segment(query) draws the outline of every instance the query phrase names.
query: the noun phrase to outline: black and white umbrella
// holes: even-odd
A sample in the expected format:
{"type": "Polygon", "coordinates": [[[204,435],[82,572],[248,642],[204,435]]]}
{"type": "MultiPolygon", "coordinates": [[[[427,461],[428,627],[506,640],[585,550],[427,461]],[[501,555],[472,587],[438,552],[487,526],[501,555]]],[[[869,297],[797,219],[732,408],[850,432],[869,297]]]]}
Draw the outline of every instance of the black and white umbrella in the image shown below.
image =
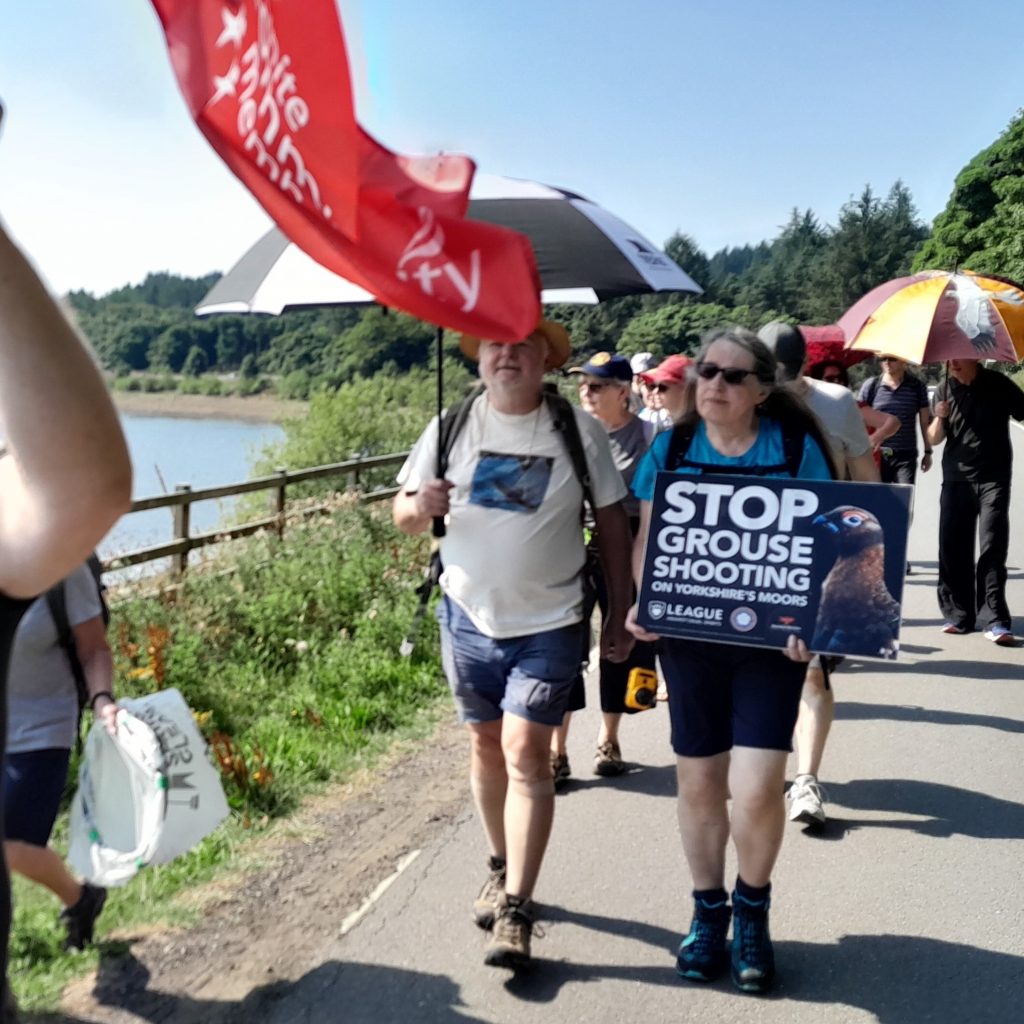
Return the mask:
{"type": "MultiPolygon", "coordinates": [[[[468,217],[525,233],[533,245],[542,285],[542,303],[595,303],[620,296],[673,291],[699,293],[703,290],[672,259],[612,213],[575,193],[530,181],[477,174],[472,187],[468,217]]],[[[292,308],[370,303],[376,301],[370,293],[317,264],[274,228],[261,238],[219,281],[196,308],[197,314],[232,313],[279,313],[292,308]]]]}

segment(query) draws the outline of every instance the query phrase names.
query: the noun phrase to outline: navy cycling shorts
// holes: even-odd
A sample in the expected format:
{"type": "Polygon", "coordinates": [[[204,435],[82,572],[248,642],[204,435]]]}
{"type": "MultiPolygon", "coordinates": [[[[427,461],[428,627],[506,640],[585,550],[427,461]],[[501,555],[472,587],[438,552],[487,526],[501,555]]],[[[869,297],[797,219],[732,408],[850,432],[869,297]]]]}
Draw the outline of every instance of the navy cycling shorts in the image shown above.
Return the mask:
{"type": "Polygon", "coordinates": [[[807,664],[789,660],[779,651],[734,645],[665,638],[657,646],[669,700],[672,748],[679,757],[708,757],[730,750],[733,746],[790,751],[807,664]]]}
{"type": "Polygon", "coordinates": [[[59,809],[68,773],[70,750],[62,748],[49,748],[38,750],[6,754],[3,767],[4,838],[43,847],[48,844],[59,809]]]}

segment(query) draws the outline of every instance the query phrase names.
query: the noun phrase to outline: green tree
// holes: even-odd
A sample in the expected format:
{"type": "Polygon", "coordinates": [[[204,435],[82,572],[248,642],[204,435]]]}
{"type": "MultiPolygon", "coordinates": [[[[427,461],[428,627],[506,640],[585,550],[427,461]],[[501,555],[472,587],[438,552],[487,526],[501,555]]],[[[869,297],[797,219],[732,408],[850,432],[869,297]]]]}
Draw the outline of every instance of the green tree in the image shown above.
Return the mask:
{"type": "Polygon", "coordinates": [[[931,237],[922,247],[914,261],[914,269],[951,269],[961,266],[980,272],[992,273],[1024,281],[1024,111],[1017,114],[997,140],[974,157],[956,177],[952,194],[946,207],[935,220],[931,237]]]}
{"type": "Polygon", "coordinates": [[[198,346],[195,345],[190,348],[182,367],[182,372],[185,376],[192,377],[198,377],[208,369],[208,359],[204,350],[198,346]]]}
{"type": "Polygon", "coordinates": [[[711,303],[666,305],[640,314],[633,318],[623,331],[618,347],[618,352],[629,356],[642,351],[649,351],[660,357],[679,352],[690,354],[696,351],[703,334],[711,328],[729,323],[737,323],[737,310],[711,303]]]}

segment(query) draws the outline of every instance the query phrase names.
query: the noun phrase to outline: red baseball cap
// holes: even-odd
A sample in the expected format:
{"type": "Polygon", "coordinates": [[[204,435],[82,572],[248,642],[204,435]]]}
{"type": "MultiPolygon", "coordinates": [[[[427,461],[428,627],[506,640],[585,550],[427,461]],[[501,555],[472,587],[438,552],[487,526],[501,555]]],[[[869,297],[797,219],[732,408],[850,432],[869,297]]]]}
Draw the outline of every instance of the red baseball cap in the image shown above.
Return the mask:
{"type": "Polygon", "coordinates": [[[647,372],[638,375],[642,381],[650,384],[663,383],[685,383],[687,368],[693,364],[693,360],[688,356],[680,354],[674,354],[669,356],[655,368],[647,372]]]}

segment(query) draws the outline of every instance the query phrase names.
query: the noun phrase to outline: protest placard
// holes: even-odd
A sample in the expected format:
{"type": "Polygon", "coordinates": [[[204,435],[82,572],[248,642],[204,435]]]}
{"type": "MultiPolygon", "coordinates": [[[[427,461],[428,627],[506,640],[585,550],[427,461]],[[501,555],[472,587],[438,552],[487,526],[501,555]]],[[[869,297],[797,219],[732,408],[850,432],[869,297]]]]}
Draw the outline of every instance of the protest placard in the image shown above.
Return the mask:
{"type": "Polygon", "coordinates": [[[657,476],[637,610],[638,624],[659,635],[781,649],[794,634],[816,653],[892,659],[897,656],[911,494],[910,486],[765,478],[725,475],[695,476],[661,472],[657,476]]]}

